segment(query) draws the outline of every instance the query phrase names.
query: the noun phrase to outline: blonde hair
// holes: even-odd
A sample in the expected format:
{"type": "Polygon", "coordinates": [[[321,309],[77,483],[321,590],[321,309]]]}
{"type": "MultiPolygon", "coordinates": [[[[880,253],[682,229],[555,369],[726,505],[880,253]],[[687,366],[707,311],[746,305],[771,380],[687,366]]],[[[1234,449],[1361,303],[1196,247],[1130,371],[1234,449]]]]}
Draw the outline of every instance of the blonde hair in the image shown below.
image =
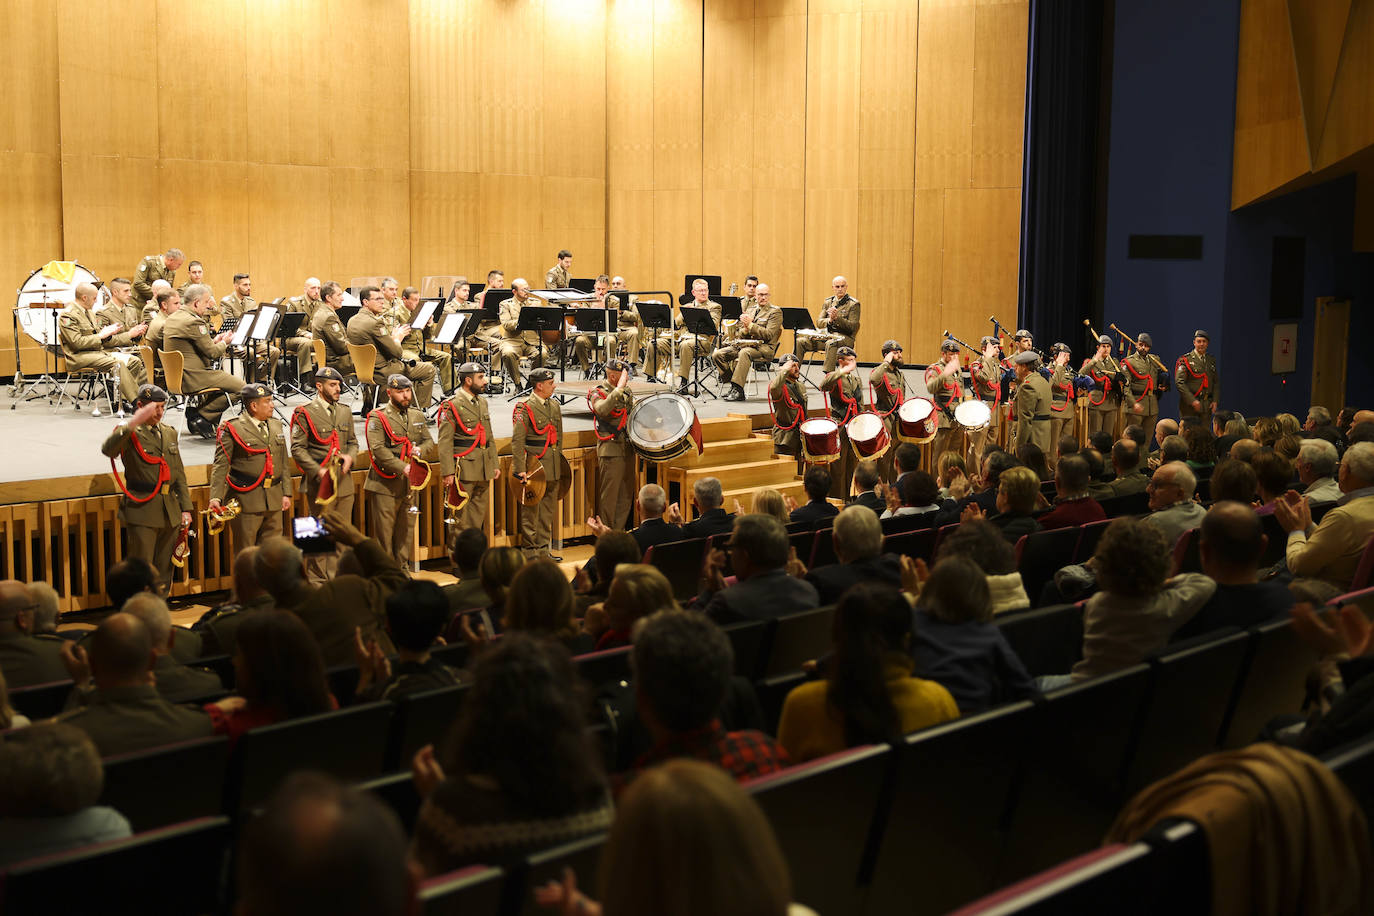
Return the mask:
{"type": "Polygon", "coordinates": [[[630,563],[617,565],[609,590],[606,608],[613,629],[627,629],[638,619],[664,609],[680,610],[669,581],[663,573],[652,565],[641,563],[630,563]]]}
{"type": "Polygon", "coordinates": [[[524,559],[520,549],[513,547],[495,547],[487,550],[483,555],[479,565],[479,576],[481,584],[493,604],[504,605],[507,590],[515,575],[524,563],[524,559]]]}
{"type": "Polygon", "coordinates": [[[574,635],[573,617],[575,601],[571,586],[560,567],[550,559],[538,558],[524,564],[515,574],[507,590],[504,625],[509,630],[517,630],[562,638],[574,635]]]}
{"type": "Polygon", "coordinates": [[[1005,496],[1010,511],[1021,513],[1029,513],[1033,511],[1036,503],[1036,497],[1039,491],[1040,483],[1038,475],[1028,467],[1013,467],[1002,472],[999,478],[999,493],[1005,496]]]}
{"type": "Polygon", "coordinates": [[[956,468],[967,477],[967,469],[964,457],[958,452],[951,450],[946,450],[940,454],[937,464],[937,482],[942,486],[948,486],[949,482],[946,475],[951,468],[956,468]]]}
{"type": "Polygon", "coordinates": [[[637,916],[650,912],[665,916],[786,916],[792,896],[788,870],[769,822],[758,805],[722,768],[694,760],[678,759],[642,772],[624,793],[601,860],[600,891],[605,916],[637,916]]]}
{"type": "Polygon", "coordinates": [[[1296,416],[1290,413],[1281,413],[1274,417],[1284,435],[1294,435],[1300,430],[1301,425],[1296,416]]]}
{"type": "Polygon", "coordinates": [[[770,515],[776,518],[784,524],[790,523],[790,515],[786,508],[785,502],[782,496],[775,488],[763,488],[756,491],[754,495],[752,513],[770,515]]]}

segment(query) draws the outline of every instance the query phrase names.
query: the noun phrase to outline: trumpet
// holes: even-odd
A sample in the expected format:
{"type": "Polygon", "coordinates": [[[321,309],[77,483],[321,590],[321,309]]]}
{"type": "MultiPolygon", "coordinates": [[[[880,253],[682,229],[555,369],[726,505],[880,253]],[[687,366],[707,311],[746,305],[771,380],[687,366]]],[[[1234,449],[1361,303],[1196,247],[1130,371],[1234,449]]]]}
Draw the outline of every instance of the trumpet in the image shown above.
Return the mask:
{"type": "Polygon", "coordinates": [[[342,471],[343,457],[342,453],[334,450],[321,468],[318,492],[315,501],[318,506],[327,506],[333,503],[338,494],[339,477],[342,471]]]}
{"type": "Polygon", "coordinates": [[[227,523],[241,514],[242,510],[240,503],[236,498],[231,498],[217,509],[211,508],[200,510],[200,514],[206,518],[206,532],[210,535],[216,535],[222,532],[227,523]]]}
{"type": "MultiPolygon", "coordinates": [[[[990,316],[989,321],[993,324],[995,335],[1001,338],[1005,337],[1009,339],[1013,339],[1011,335],[1006,332],[1005,328],[998,320],[995,316],[990,316]]],[[[1004,349],[1007,347],[1004,343],[1004,349]]]]}

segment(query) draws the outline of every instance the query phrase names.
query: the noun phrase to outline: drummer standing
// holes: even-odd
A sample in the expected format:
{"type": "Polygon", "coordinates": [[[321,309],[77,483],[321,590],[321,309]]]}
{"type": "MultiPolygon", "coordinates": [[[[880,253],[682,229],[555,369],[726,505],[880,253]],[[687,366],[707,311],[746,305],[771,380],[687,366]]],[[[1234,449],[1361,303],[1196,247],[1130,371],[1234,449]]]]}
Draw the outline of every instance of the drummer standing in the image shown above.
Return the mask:
{"type": "Polygon", "coordinates": [[[1074,387],[1074,375],[1069,366],[1071,358],[1070,348],[1062,342],[1056,342],[1051,348],[1053,363],[1051,369],[1050,385],[1052,400],[1050,408],[1051,415],[1050,436],[1051,450],[1045,453],[1052,468],[1057,461],[1060,438],[1065,435],[1072,435],[1076,427],[1076,393],[1074,387]]]}
{"type": "Polygon", "coordinates": [[[807,412],[807,397],[800,375],[801,366],[799,358],[794,354],[786,354],[780,359],[781,369],[771,380],[768,391],[770,407],[773,417],[772,435],[775,453],[798,458],[800,472],[801,447],[800,425],[805,421],[807,412]]]}
{"type": "Polygon", "coordinates": [[[627,433],[628,418],[635,399],[629,388],[630,375],[626,363],[616,357],[607,361],[606,378],[588,392],[587,400],[594,416],[594,433],[597,439],[598,475],[597,513],[604,525],[613,530],[625,530],[625,521],[632,507],[630,472],[632,468],[632,455],[627,433]]]}
{"type": "Polygon", "coordinates": [[[986,426],[970,432],[968,447],[968,467],[979,467],[984,449],[988,441],[996,442],[1001,421],[1002,383],[1003,368],[999,356],[999,342],[995,336],[986,335],[981,338],[982,355],[969,366],[971,385],[974,395],[989,408],[990,416],[986,426]]]}
{"type": "Polygon", "coordinates": [[[528,377],[534,388],[527,399],[517,403],[513,417],[512,446],[512,473],[517,480],[524,483],[532,461],[539,461],[545,473],[546,490],[538,503],[532,507],[520,507],[519,522],[523,552],[527,560],[542,556],[561,562],[561,557],[551,556],[552,527],[558,498],[558,480],[562,472],[562,422],[560,406],[552,397],[555,384],[553,371],[542,367],[533,370],[528,377]]]}
{"type": "Polygon", "coordinates": [[[1050,454],[1051,418],[1051,398],[1050,384],[1037,370],[1038,354],[1031,352],[1022,352],[1013,357],[1012,361],[1018,384],[1014,405],[1018,445],[1027,442],[1037,445],[1046,455],[1050,454]]]}
{"type": "Polygon", "coordinates": [[[831,419],[838,425],[840,454],[832,465],[831,474],[831,496],[839,498],[847,498],[856,460],[848,439],[846,426],[862,409],[862,381],[855,373],[857,366],[857,354],[851,347],[840,347],[837,352],[837,368],[824,376],[819,388],[826,394],[831,419]]]}
{"type": "Polygon", "coordinates": [[[365,432],[371,455],[371,463],[363,490],[369,494],[367,504],[369,527],[372,535],[405,569],[409,564],[414,516],[409,511],[413,497],[409,475],[409,464],[418,447],[421,458],[432,458],[436,447],[427,430],[423,412],[411,406],[412,380],[406,376],[395,372],[386,379],[388,404],[369,413],[365,432]]]}
{"type": "MultiPolygon", "coordinates": [[[[899,439],[897,411],[905,400],[905,383],[902,367],[903,346],[893,338],[884,342],[882,349],[882,361],[871,372],[869,378],[870,398],[875,411],[881,416],[886,427],[890,442],[897,443],[899,439]]],[[[892,479],[895,447],[887,450],[878,460],[879,477],[884,480],[892,479]]]]}
{"type": "Polygon", "coordinates": [[[949,338],[941,343],[941,356],[939,361],[928,366],[924,375],[924,381],[928,392],[941,412],[940,423],[928,453],[928,467],[934,468],[940,456],[946,449],[955,426],[954,412],[959,402],[963,401],[965,392],[960,374],[962,368],[959,357],[959,344],[949,338]]]}
{"type": "Polygon", "coordinates": [[[499,457],[486,398],[482,396],[486,389],[486,374],[479,364],[468,362],[458,367],[459,387],[451,398],[443,402],[439,409],[438,445],[445,494],[456,477],[467,499],[458,517],[459,531],[468,528],[484,529],[487,520],[491,481],[500,477],[499,457]]]}

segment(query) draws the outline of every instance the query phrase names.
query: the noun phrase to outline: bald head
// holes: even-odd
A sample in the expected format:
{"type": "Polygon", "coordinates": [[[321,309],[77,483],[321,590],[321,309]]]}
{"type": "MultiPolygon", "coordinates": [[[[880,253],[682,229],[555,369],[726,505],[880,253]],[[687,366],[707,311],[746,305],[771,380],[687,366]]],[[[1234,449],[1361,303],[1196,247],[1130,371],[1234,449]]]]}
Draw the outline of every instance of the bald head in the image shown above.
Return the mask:
{"type": "Polygon", "coordinates": [[[285,538],[270,538],[259,547],[253,562],[253,570],[255,578],[262,589],[279,601],[291,595],[304,585],[302,552],[285,538]]]}
{"type": "Polygon", "coordinates": [[[1251,461],[1261,448],[1261,444],[1256,440],[1247,438],[1238,440],[1232,444],[1229,454],[1230,458],[1248,463],[1251,461]]]}
{"type": "Polygon", "coordinates": [[[0,581],[0,624],[26,629],[35,603],[25,584],[17,580],[9,579],[0,581]]]}
{"type": "Polygon", "coordinates": [[[83,308],[90,308],[94,303],[97,297],[97,292],[96,287],[89,283],[78,283],[75,289],[75,299],[83,308]]]}
{"type": "Polygon", "coordinates": [[[1155,438],[1157,442],[1162,444],[1167,437],[1178,434],[1179,428],[1177,421],[1166,418],[1158,421],[1155,432],[1155,438]]]}
{"type": "Polygon", "coordinates": [[[95,630],[89,642],[88,651],[93,678],[99,688],[134,686],[150,683],[150,672],[155,660],[151,635],[142,621],[132,614],[121,612],[107,617],[95,630]]]}
{"type": "Polygon", "coordinates": [[[1356,412],[1353,417],[1352,425],[1356,425],[1363,422],[1369,422],[1374,421],[1374,410],[1363,409],[1356,412]]]}
{"type": "Polygon", "coordinates": [[[1238,574],[1248,574],[1249,580],[1254,581],[1260,560],[1267,543],[1259,517],[1251,507],[1236,501],[1219,501],[1208,511],[1201,525],[1200,537],[1201,559],[1204,573],[1218,580],[1230,579],[1238,574]]]}
{"type": "Polygon", "coordinates": [[[121,608],[122,612],[138,618],[147,628],[153,649],[159,654],[165,654],[171,649],[172,635],[172,622],[168,606],[162,598],[149,592],[142,592],[130,597],[121,608]]]}

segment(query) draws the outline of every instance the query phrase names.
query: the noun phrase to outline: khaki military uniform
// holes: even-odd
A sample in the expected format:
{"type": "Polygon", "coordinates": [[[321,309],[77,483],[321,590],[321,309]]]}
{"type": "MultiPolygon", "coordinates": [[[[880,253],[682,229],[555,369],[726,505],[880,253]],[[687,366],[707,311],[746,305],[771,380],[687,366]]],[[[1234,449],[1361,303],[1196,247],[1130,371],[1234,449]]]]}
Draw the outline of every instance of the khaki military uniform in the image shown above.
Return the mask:
{"type": "Polygon", "coordinates": [[[955,409],[964,398],[964,389],[960,371],[948,376],[941,375],[944,363],[938,362],[929,365],[923,375],[927,392],[940,412],[938,429],[928,448],[924,445],[927,469],[933,471],[941,454],[950,447],[952,437],[958,429],[954,416],[955,409]]]}
{"type": "Polygon", "coordinates": [[[158,572],[161,582],[170,583],[172,576],[171,557],[182,522],[182,512],[192,512],[193,506],[179,449],[177,431],[165,423],[135,427],[125,423],[118,425],[102,445],[101,452],[111,459],[120,457],[123,468],[119,517],[127,530],[129,555],[149,561],[158,572]]]}
{"type": "Polygon", "coordinates": [[[832,478],[830,496],[843,499],[847,497],[853,473],[857,460],[849,441],[847,431],[847,423],[863,410],[863,381],[856,367],[853,372],[847,374],[837,368],[824,376],[819,388],[826,394],[830,417],[839,425],[840,456],[829,465],[832,478]]]}
{"type": "Polygon", "coordinates": [[[1122,397],[1122,428],[1131,424],[1139,424],[1144,428],[1147,444],[1153,441],[1159,413],[1156,379],[1158,368],[1154,360],[1145,358],[1137,351],[1133,351],[1121,364],[1126,374],[1127,388],[1122,397]]]}
{"type": "Polygon", "coordinates": [[[126,333],[118,333],[102,340],[99,335],[102,328],[101,320],[92,310],[74,303],[63,310],[59,318],[59,336],[69,370],[93,369],[105,372],[117,372],[121,397],[126,401],[134,401],[139,387],[148,380],[143,364],[136,353],[116,349],[120,347],[132,347],[136,342],[126,333]]]}
{"type": "MultiPolygon", "coordinates": [[[[342,403],[330,404],[318,395],[310,402],[295,409],[291,419],[292,457],[302,472],[302,485],[310,515],[319,517],[327,508],[318,503],[319,488],[325,465],[335,453],[356,460],[359,450],[351,410],[342,403]]],[[[346,518],[353,518],[355,487],[351,472],[339,474],[335,484],[335,498],[330,505],[346,518]]],[[[311,554],[306,561],[306,572],[311,581],[318,582],[333,577],[337,566],[337,553],[325,556],[311,554]]]]}
{"type": "MultiPolygon", "coordinates": [[[[441,390],[451,390],[454,384],[451,354],[441,349],[426,347],[425,333],[418,329],[412,328],[401,340],[402,358],[408,361],[427,361],[432,365],[440,382],[441,390]]],[[[400,299],[390,313],[396,326],[407,324],[414,318],[413,313],[400,299]]]]}
{"type": "MultiPolygon", "coordinates": [[[[604,347],[609,351],[613,346],[618,349],[620,343],[627,340],[620,325],[620,314],[616,314],[616,331],[599,333],[591,332],[579,332],[573,338],[574,351],[585,376],[589,376],[593,352],[597,347],[599,337],[604,343],[604,347]]],[[[603,300],[585,304],[584,307],[600,311],[613,310],[617,307],[611,296],[603,300]]],[[[631,336],[637,341],[637,332],[630,328],[631,336]]],[[[637,351],[630,357],[631,361],[637,361],[637,351]]]]}
{"type": "Polygon", "coordinates": [[[423,409],[431,403],[435,371],[430,363],[418,362],[411,366],[405,365],[402,347],[389,333],[381,315],[376,315],[363,307],[348,323],[346,331],[348,341],[356,345],[373,345],[377,351],[372,382],[381,388],[385,387],[388,376],[401,373],[413,381],[415,395],[414,406],[423,409]]]}
{"type": "Polygon", "coordinates": [[[157,351],[165,348],[164,332],[166,320],[170,316],[158,309],[150,318],[148,328],[142,341],[153,350],[155,360],[157,351]]]}
{"type": "Polygon", "coordinates": [[[220,426],[210,484],[211,497],[223,503],[231,497],[239,501],[241,513],[229,522],[236,551],[261,544],[265,539],[282,535],[282,499],[293,494],[284,427],[274,416],[258,422],[245,412],[220,426]]]}
{"type": "Polygon", "coordinates": [[[570,287],[570,275],[568,271],[560,265],[555,265],[546,272],[546,289],[566,289],[570,287]]]}
{"type": "Polygon", "coordinates": [[[545,401],[532,393],[527,400],[517,403],[513,416],[512,447],[512,472],[517,475],[533,470],[533,462],[537,459],[544,469],[547,486],[543,498],[533,507],[520,509],[519,526],[522,539],[522,549],[527,559],[550,554],[554,517],[558,500],[558,480],[562,474],[561,461],[563,430],[561,412],[558,402],[551,398],[545,401]]]}
{"type": "Polygon", "coordinates": [[[217,426],[222,415],[229,405],[228,395],[237,393],[244,385],[243,380],[224,371],[211,368],[210,362],[223,357],[226,349],[225,344],[216,342],[206,321],[189,308],[184,307],[167,318],[163,331],[165,350],[181,352],[184,359],[182,390],[188,394],[207,389],[222,389],[204,400],[198,411],[207,421],[217,426]]]}
{"type": "Polygon", "coordinates": [[[982,454],[989,440],[996,443],[1003,413],[1001,378],[1003,374],[1003,368],[998,361],[989,362],[980,357],[972,362],[969,367],[971,384],[974,395],[990,409],[990,419],[984,429],[969,431],[966,467],[975,468],[980,466],[982,454]]]}
{"type": "Polygon", "coordinates": [[[455,476],[469,497],[458,517],[458,529],[475,528],[485,531],[490,499],[490,482],[495,479],[499,468],[498,452],[486,397],[473,395],[461,388],[441,405],[439,413],[438,448],[442,477],[455,476]]]}
{"type": "Polygon", "coordinates": [[[327,366],[336,370],[345,376],[353,374],[354,368],[348,345],[348,339],[344,326],[338,317],[335,309],[327,306],[315,311],[310,327],[314,337],[323,341],[325,345],[327,366]]]}
{"type": "Polygon", "coordinates": [[[1212,414],[1219,399],[1219,376],[1215,358],[1210,352],[1204,356],[1194,349],[1177,360],[1175,366],[1175,383],[1179,393],[1181,417],[1198,416],[1210,425],[1212,414]],[[1200,401],[1200,408],[1195,409],[1192,405],[1193,400],[1200,401]]]}
{"type": "Polygon", "coordinates": [[[838,350],[842,347],[854,347],[860,325],[861,307],[859,300],[847,295],[843,297],[830,296],[824,301],[815,322],[817,328],[839,336],[829,340],[798,336],[796,356],[803,359],[809,352],[825,350],[823,372],[829,372],[835,368],[838,357],[838,350]],[[836,315],[832,320],[828,313],[832,306],[836,307],[836,315]]]}
{"type": "Polygon", "coordinates": [[[200,709],[174,704],[163,698],[152,683],[139,686],[98,688],[89,696],[84,706],[64,712],[56,720],[77,727],[89,734],[102,758],[213,736],[214,731],[209,716],[200,709]]]}
{"type": "MultiPolygon", "coordinates": [[[[627,300],[623,305],[620,297],[608,294],[605,307],[618,309],[616,337],[619,354],[632,363],[636,364],[640,363],[643,334],[642,323],[634,297],[623,297],[627,300]]],[[[665,359],[659,363],[660,367],[668,364],[665,359]]]]}
{"type": "MultiPolygon", "coordinates": [[[[499,360],[506,374],[517,390],[522,386],[522,377],[520,373],[520,359],[533,356],[536,367],[543,364],[540,358],[540,341],[537,333],[533,331],[518,331],[520,313],[523,305],[513,296],[502,301],[499,307],[502,336],[499,343],[499,360]]],[[[532,298],[527,298],[526,303],[532,307],[538,302],[532,298]]]]}
{"type": "Polygon", "coordinates": [[[1084,361],[1081,372],[1092,377],[1096,385],[1088,395],[1087,435],[1091,436],[1100,430],[1105,430],[1117,436],[1116,426],[1121,405],[1120,383],[1118,376],[1121,370],[1120,364],[1111,355],[1102,359],[1092,358],[1084,361]]]}
{"type": "Polygon", "coordinates": [[[131,300],[126,306],[120,306],[111,298],[100,308],[95,311],[103,324],[116,323],[120,324],[125,331],[142,322],[142,308],[131,300]]]}
{"type": "MultiPolygon", "coordinates": [[[[303,378],[309,383],[314,382],[311,378],[315,367],[314,358],[313,336],[311,330],[314,314],[321,302],[320,300],[306,300],[304,296],[283,300],[280,304],[283,314],[294,313],[303,313],[307,316],[294,336],[285,339],[286,350],[294,355],[298,377],[303,378]]],[[[302,387],[308,391],[311,384],[306,384],[302,387]]]]}
{"type": "Polygon", "coordinates": [[[62,640],[32,635],[16,629],[11,625],[0,630],[0,669],[3,673],[9,689],[32,686],[66,680],[70,677],[61,659],[62,640]]]}
{"type": "Polygon", "coordinates": [[[617,388],[604,380],[588,392],[588,402],[593,412],[594,431],[597,438],[598,476],[597,512],[603,523],[617,530],[624,530],[626,520],[633,507],[631,476],[633,472],[634,454],[627,435],[628,417],[635,399],[627,387],[617,388]]]}
{"type": "Polygon", "coordinates": [[[740,322],[733,326],[732,340],[760,340],[761,344],[741,346],[730,341],[712,353],[712,359],[721,378],[728,377],[733,384],[742,387],[747,381],[754,360],[772,360],[782,331],[782,313],[780,309],[772,306],[757,306],[750,311],[743,313],[742,317],[748,317],[750,321],[749,328],[744,328],[740,322]]]}
{"type": "Polygon", "coordinates": [[[1027,441],[1036,445],[1047,455],[1051,454],[1051,413],[1052,397],[1049,382],[1036,370],[1019,384],[1014,403],[1016,422],[1016,448],[1027,441]]]}
{"type": "Polygon", "coordinates": [[[322,299],[310,299],[303,295],[288,298],[282,303],[286,312],[303,312],[307,315],[306,326],[313,326],[314,318],[324,303],[322,299]]]}
{"type": "Polygon", "coordinates": [[[175,271],[166,268],[163,255],[149,255],[142,259],[135,271],[131,286],[133,303],[138,307],[142,316],[147,314],[144,310],[150,303],[156,308],[156,303],[151,284],[160,279],[165,280],[175,289],[175,271]]]}
{"type": "Polygon", "coordinates": [[[891,366],[886,362],[880,362],[869,374],[870,401],[874,409],[882,418],[889,438],[889,448],[877,461],[880,479],[894,480],[893,468],[898,437],[898,410],[906,397],[904,376],[900,368],[891,366]]]}
{"type": "MultiPolygon", "coordinates": [[[[710,337],[702,337],[699,342],[697,337],[684,328],[682,316],[679,312],[677,319],[680,337],[679,348],[679,377],[685,382],[690,381],[694,362],[699,353],[711,353],[714,348],[714,339],[710,337]]],[[[710,314],[713,322],[719,329],[721,322],[722,306],[716,300],[708,300],[706,307],[710,314]]],[[[682,307],[697,308],[696,301],[692,300],[682,307]]]]}
{"type": "Polygon", "coordinates": [[[801,444],[800,425],[807,419],[807,395],[801,378],[789,379],[786,372],[777,372],[769,384],[768,394],[774,422],[772,433],[775,453],[800,458],[802,453],[801,444]]]}
{"type": "MultiPolygon", "coordinates": [[[[259,341],[255,343],[246,343],[244,350],[230,349],[246,361],[247,346],[253,346],[256,354],[254,378],[262,380],[275,379],[275,372],[281,351],[269,341],[259,341]]],[[[234,292],[221,298],[220,303],[220,311],[225,324],[232,318],[236,326],[245,320],[244,316],[257,311],[258,303],[252,297],[241,297],[234,292]]],[[[247,320],[254,320],[251,316],[247,320]]]]}
{"type": "Polygon", "coordinates": [[[368,415],[366,434],[372,461],[363,489],[368,493],[367,505],[370,532],[403,568],[409,565],[414,516],[408,511],[414,499],[408,476],[408,470],[412,452],[428,462],[436,459],[436,447],[426,428],[424,414],[413,406],[401,412],[389,401],[368,415]]]}
{"type": "Polygon", "coordinates": [[[1050,387],[1052,400],[1050,408],[1051,420],[1050,429],[1051,451],[1046,453],[1052,464],[1057,463],[1060,438],[1065,435],[1072,435],[1076,427],[1076,393],[1074,387],[1074,374],[1068,365],[1061,366],[1055,365],[1051,367],[1050,387]]]}

